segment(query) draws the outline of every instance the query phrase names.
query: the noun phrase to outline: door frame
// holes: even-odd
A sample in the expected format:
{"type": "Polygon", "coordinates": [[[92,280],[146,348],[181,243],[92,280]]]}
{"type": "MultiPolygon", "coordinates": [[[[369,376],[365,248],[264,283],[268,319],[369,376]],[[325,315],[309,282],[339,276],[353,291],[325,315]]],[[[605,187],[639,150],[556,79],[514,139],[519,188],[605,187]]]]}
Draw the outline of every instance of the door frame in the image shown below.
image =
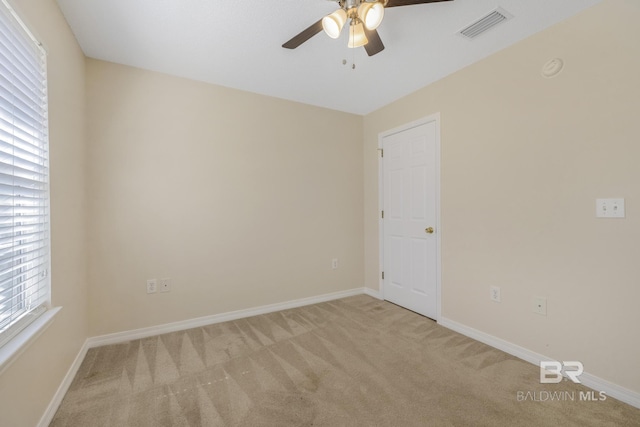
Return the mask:
{"type": "MultiPolygon", "coordinates": [[[[436,260],[436,320],[439,324],[441,317],[441,289],[442,273],[441,250],[441,237],[442,233],[441,220],[441,202],[440,198],[441,188],[441,168],[440,170],[441,156],[440,113],[435,113],[417,120],[383,132],[378,134],[378,149],[380,153],[383,147],[383,139],[389,136],[435,121],[436,129],[435,156],[435,181],[436,192],[435,197],[436,209],[436,249],[437,253],[436,260]]],[[[378,159],[378,195],[379,207],[378,211],[379,249],[379,283],[380,297],[384,300],[384,282],[382,275],[384,264],[384,221],[381,214],[384,208],[384,168],[383,157],[379,154],[378,159]]]]}

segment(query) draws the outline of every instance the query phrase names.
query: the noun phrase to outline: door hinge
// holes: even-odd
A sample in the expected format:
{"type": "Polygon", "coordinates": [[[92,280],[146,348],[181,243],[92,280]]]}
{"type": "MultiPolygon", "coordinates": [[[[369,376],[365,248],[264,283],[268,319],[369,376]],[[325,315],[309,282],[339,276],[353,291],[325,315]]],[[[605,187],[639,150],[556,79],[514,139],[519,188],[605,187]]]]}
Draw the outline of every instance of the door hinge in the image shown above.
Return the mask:
{"type": "Polygon", "coordinates": [[[382,280],[384,280],[384,271],[382,271],[381,277],[382,275],[382,280]]]}
{"type": "Polygon", "coordinates": [[[379,151],[380,154],[380,157],[383,157],[383,149],[381,148],[377,150],[379,151]]]}
{"type": "Polygon", "coordinates": [[[381,218],[384,219],[384,210],[382,210],[381,213],[381,218]]]}

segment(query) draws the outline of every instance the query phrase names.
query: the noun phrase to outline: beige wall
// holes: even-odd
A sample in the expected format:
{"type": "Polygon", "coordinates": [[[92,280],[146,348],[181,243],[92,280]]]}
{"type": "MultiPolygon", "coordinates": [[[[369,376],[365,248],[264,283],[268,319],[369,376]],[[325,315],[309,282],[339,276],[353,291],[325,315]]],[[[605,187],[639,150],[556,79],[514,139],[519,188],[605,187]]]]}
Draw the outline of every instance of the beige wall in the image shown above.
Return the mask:
{"type": "Polygon", "coordinates": [[[363,287],[363,222],[362,117],[356,116],[90,59],[87,64],[90,235],[91,335],[129,330],[355,288],[363,287]],[[172,289],[170,293],[145,294],[146,279],[171,277],[172,289]],[[340,268],[331,270],[331,258],[339,258],[340,268]]]}
{"type": "Polygon", "coordinates": [[[50,326],[0,377],[0,426],[32,426],[37,424],[88,334],[86,254],[85,228],[84,111],[84,57],[54,0],[14,0],[13,4],[31,29],[44,44],[48,54],[48,67],[50,136],[52,265],[51,272],[53,305],[64,307],[50,326]]]}
{"type": "Polygon", "coordinates": [[[442,316],[558,360],[582,360],[586,371],[640,393],[640,342],[637,330],[640,320],[640,263],[638,259],[640,236],[640,133],[637,120],[640,112],[640,26],[640,1],[610,0],[421,90],[365,117],[364,125],[365,215],[365,286],[378,288],[377,179],[377,134],[435,112],[441,112],[442,316]],[[595,219],[595,198],[625,197],[627,208],[626,220],[595,219]],[[565,68],[556,78],[544,79],[540,73],[543,64],[556,56],[565,60],[565,68]],[[548,297],[548,315],[544,317],[531,312],[532,296],[548,297]],[[489,301],[489,285],[501,286],[502,304],[489,301]]]}
{"type": "Polygon", "coordinates": [[[588,372],[640,392],[640,346],[637,337],[640,265],[634,256],[640,239],[639,135],[635,117],[640,109],[639,5],[636,1],[611,0],[363,118],[93,60],[86,62],[53,0],[13,0],[49,51],[53,271],[53,303],[64,307],[50,328],[0,376],[0,425],[30,426],[37,423],[86,337],[154,325],[359,287],[378,287],[377,176],[377,134],[435,112],[442,113],[442,233],[443,316],[559,360],[582,360],[588,372]],[[601,197],[626,197],[626,220],[595,220],[594,199],[601,197]],[[146,295],[145,279],[172,277],[171,293],[146,295]],[[542,64],[552,57],[561,57],[567,66],[555,79],[540,77],[542,64]],[[532,314],[529,300],[535,295],[548,297],[548,316],[532,314]],[[502,287],[502,304],[491,303],[487,297],[490,284],[502,287]],[[85,243],[85,221],[89,218],[90,244],[85,243]],[[330,270],[330,260],[340,258],[340,269],[330,270]]]}

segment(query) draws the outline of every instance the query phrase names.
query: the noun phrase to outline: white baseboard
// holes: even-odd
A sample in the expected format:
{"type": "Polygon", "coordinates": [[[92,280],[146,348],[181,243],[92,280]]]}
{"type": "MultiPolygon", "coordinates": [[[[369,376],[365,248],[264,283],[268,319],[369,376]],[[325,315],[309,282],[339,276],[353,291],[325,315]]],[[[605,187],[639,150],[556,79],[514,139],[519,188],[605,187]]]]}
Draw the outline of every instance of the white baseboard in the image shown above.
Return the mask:
{"type": "MultiPolygon", "coordinates": [[[[481,342],[505,352],[540,367],[540,361],[549,361],[554,359],[537,353],[525,348],[493,336],[447,318],[442,317],[438,323],[442,326],[457,332],[481,342]]],[[[637,408],[640,408],[640,393],[628,389],[585,372],[580,375],[580,380],[583,385],[592,389],[605,392],[607,396],[614,398],[637,408]]]]}
{"type": "Polygon", "coordinates": [[[356,288],[344,291],[340,291],[322,295],[278,303],[213,315],[144,328],[103,335],[89,338],[88,341],[89,348],[124,342],[177,331],[254,316],[333,300],[351,296],[363,294],[365,288],[356,288]]]}
{"type": "Polygon", "coordinates": [[[379,300],[383,300],[382,295],[380,291],[376,290],[366,287],[364,287],[364,294],[368,295],[379,300]]]}
{"type": "Polygon", "coordinates": [[[37,427],[45,427],[49,426],[70,386],[80,367],[84,359],[89,348],[88,344],[88,340],[85,340],[80,350],[66,374],[53,397],[45,412],[38,423],[37,427]]]}

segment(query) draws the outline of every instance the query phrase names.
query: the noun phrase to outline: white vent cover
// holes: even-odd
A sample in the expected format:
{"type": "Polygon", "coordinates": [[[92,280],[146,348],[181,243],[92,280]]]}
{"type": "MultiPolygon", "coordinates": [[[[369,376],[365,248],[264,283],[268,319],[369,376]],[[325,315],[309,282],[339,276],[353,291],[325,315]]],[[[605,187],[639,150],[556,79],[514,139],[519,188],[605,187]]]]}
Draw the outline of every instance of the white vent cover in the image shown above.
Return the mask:
{"type": "Polygon", "coordinates": [[[476,37],[497,25],[513,17],[510,13],[499,7],[483,17],[459,31],[458,33],[467,38],[471,39],[476,37]]]}

